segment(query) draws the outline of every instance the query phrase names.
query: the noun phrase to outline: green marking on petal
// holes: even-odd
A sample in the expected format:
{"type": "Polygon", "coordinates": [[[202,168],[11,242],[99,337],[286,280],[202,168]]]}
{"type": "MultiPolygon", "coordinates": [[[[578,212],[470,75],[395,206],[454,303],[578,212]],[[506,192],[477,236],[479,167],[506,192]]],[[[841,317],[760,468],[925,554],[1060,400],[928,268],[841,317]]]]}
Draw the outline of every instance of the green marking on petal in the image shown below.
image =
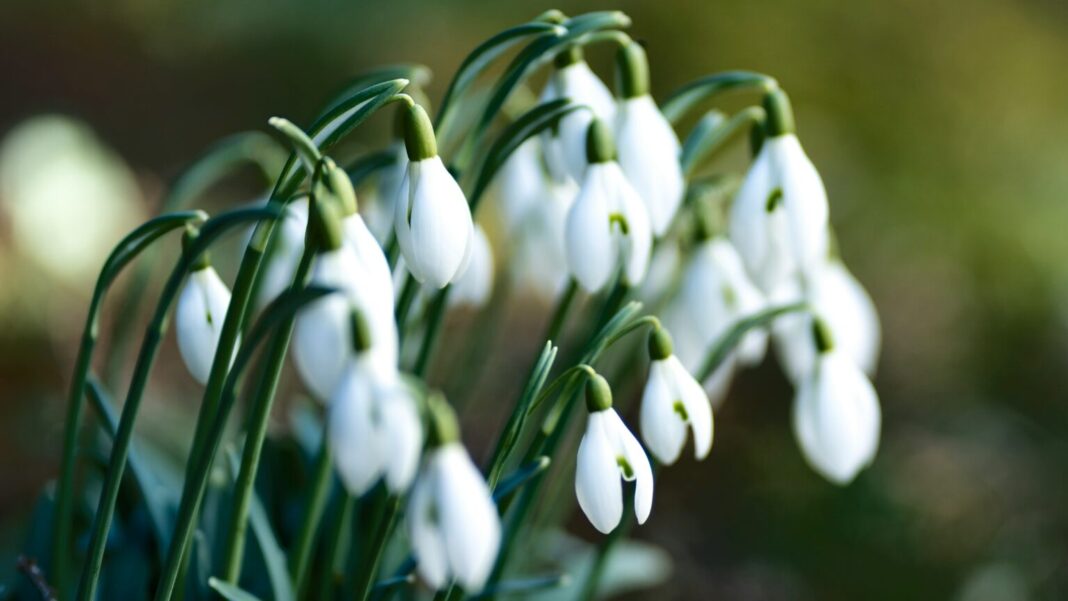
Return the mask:
{"type": "Polygon", "coordinates": [[[683,421],[689,421],[689,417],[684,405],[681,400],[676,400],[673,404],[673,408],[674,412],[680,416],[683,421]]]}
{"type": "Polygon", "coordinates": [[[766,212],[771,213],[780,205],[783,197],[783,193],[782,189],[777,187],[769,194],[766,204],[766,212]]]}
{"type": "Polygon", "coordinates": [[[729,286],[723,286],[721,293],[725,304],[728,308],[732,309],[736,308],[738,300],[735,290],[729,286]]]}
{"type": "Polygon", "coordinates": [[[617,463],[621,470],[625,479],[630,480],[635,477],[634,471],[632,467],[625,457],[621,456],[617,456],[617,463]]]}
{"type": "Polygon", "coordinates": [[[614,224],[619,226],[620,230],[623,235],[629,235],[629,225],[626,218],[622,213],[615,212],[610,214],[609,218],[610,226],[614,224]]]}

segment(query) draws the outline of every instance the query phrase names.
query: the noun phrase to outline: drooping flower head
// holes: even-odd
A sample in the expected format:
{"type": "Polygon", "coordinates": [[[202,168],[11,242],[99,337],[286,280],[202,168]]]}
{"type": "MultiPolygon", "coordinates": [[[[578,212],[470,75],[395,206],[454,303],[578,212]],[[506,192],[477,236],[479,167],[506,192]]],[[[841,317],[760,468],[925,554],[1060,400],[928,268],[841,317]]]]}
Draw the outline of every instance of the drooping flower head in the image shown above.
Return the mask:
{"type": "Polygon", "coordinates": [[[455,580],[470,594],[481,591],[495,563],[500,545],[500,522],[497,509],[487,483],[459,439],[459,429],[454,412],[441,396],[432,396],[428,402],[431,415],[430,449],[411,493],[408,514],[409,533],[419,573],[426,582],[437,590],[455,580]]]}
{"type": "Polygon", "coordinates": [[[589,164],[578,195],[569,212],[566,225],[566,245],[568,265],[572,274],[587,291],[596,292],[603,288],[616,273],[622,273],[623,280],[629,285],[638,285],[645,275],[651,255],[652,237],[648,216],[644,204],[627,179],[616,160],[615,145],[609,130],[603,121],[595,120],[590,124],[587,137],[587,153],[589,164]]]}
{"type": "Polygon", "coordinates": [[[818,317],[813,323],[813,334],[818,355],[815,365],[799,386],[793,408],[793,425],[795,434],[804,456],[813,468],[830,481],[843,485],[852,481],[860,471],[873,461],[880,437],[881,413],[878,398],[871,383],[858,366],[835,349],[830,328],[818,317]]]}
{"type": "Polygon", "coordinates": [[[641,429],[646,445],[659,462],[669,465],[675,463],[680,456],[687,437],[687,428],[693,433],[695,457],[703,460],[711,450],[713,434],[713,417],[709,399],[702,387],[686,369],[674,354],[671,338],[665,329],[657,327],[650,333],[648,347],[651,362],[649,376],[643,393],[641,411],[641,429]]]}
{"type": "MultiPolygon", "coordinates": [[[[196,260],[177,301],[175,321],[178,346],[182,359],[193,378],[202,385],[208,380],[232,293],[212,266],[206,250],[196,260]]],[[[187,246],[196,235],[195,230],[190,228],[182,240],[187,246]]]]}
{"type": "Polygon", "coordinates": [[[615,128],[620,166],[647,208],[653,233],[659,237],[666,232],[682,202],[685,184],[680,161],[681,148],[677,135],[650,95],[649,70],[645,50],[636,42],[631,42],[620,49],[618,59],[621,100],[616,115],[615,128]]]}
{"type": "Polygon", "coordinates": [[[586,400],[588,419],[585,433],[581,440],[577,455],[575,488],[579,505],[593,526],[603,533],[609,533],[617,527],[623,515],[623,481],[634,482],[634,511],[639,524],[644,523],[651,512],[654,482],[651,466],[643,448],[612,407],[611,391],[606,381],[598,374],[591,374],[587,381],[586,400]]]}
{"type": "Polygon", "coordinates": [[[439,290],[462,275],[470,262],[474,228],[468,202],[459,186],[438,155],[432,124],[424,109],[419,104],[408,107],[405,119],[405,141],[409,162],[406,176],[400,187],[394,215],[394,224],[399,245],[409,271],[421,283],[439,290]]]}

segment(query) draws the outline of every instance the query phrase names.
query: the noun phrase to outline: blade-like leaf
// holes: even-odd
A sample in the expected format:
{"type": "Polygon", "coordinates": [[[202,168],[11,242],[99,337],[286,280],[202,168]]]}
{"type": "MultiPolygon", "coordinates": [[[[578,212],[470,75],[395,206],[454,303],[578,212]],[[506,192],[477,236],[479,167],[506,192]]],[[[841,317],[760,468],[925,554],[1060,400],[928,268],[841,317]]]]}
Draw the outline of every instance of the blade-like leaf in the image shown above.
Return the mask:
{"type": "Polygon", "coordinates": [[[703,364],[697,375],[698,381],[703,381],[710,377],[734,349],[744,336],[751,330],[767,326],[779,316],[794,312],[808,310],[808,305],[804,302],[769,308],[745,319],[741,320],[719,338],[709,351],[703,364]]]}
{"type": "Polygon", "coordinates": [[[211,588],[221,595],[225,599],[229,601],[260,601],[259,598],[234,585],[222,581],[212,576],[208,581],[211,588]]]}

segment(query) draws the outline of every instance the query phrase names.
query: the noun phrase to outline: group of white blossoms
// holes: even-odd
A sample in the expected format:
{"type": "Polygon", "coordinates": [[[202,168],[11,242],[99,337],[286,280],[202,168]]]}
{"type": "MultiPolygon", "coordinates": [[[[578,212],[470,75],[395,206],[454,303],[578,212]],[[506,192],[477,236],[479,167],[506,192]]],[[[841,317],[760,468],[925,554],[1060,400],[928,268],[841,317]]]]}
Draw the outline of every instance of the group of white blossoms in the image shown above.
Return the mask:
{"type": "MultiPolygon", "coordinates": [[[[656,247],[667,259],[653,261],[655,269],[682,270],[681,285],[663,309],[663,328],[657,326],[648,339],[651,365],[640,412],[644,449],[613,408],[607,381],[592,372],[587,380],[586,401],[589,416],[576,463],[576,493],[581,508],[598,531],[611,532],[623,518],[623,480],[634,482],[637,521],[645,522],[652,505],[653,473],[645,448],[663,465],[677,461],[692,430],[697,459],[706,457],[712,445],[712,405],[721,401],[735,368],[762,361],[770,334],[752,330],[703,386],[692,376],[713,344],[736,323],[771,306],[806,301],[810,310],[780,316],[770,329],[781,363],[798,389],[792,418],[798,442],[811,466],[833,482],[846,484],[873,459],[879,439],[880,408],[869,378],[876,361],[880,328],[870,299],[829,248],[828,204],[822,181],[797,140],[787,96],[776,88],[765,94],[765,139],[730,207],[728,232],[705,228],[687,259],[664,237],[680,208],[686,188],[677,136],[649,94],[646,58],[640,46],[632,43],[621,51],[624,76],[616,99],[574,48],[562,53],[540,99],[566,98],[587,108],[567,113],[552,130],[524,142],[508,159],[495,180],[515,272],[534,288],[559,292],[570,276],[557,267],[565,262],[573,279],[590,294],[601,291],[618,276],[627,287],[642,284],[656,247]]],[[[328,438],[343,485],[355,496],[366,492],[381,479],[394,495],[410,490],[408,528],[420,574],[437,589],[454,580],[469,591],[481,590],[494,564],[500,541],[500,520],[487,483],[461,443],[451,410],[441,399],[430,402],[427,433],[415,398],[398,371],[398,330],[394,319],[395,277],[382,248],[389,228],[369,228],[358,212],[351,180],[327,158],[314,185],[341,201],[337,213],[301,198],[291,203],[268,268],[264,298],[277,296],[293,277],[310,222],[321,238],[309,283],[341,290],[305,308],[298,317],[293,348],[297,368],[311,394],[329,406],[328,438]]],[[[487,300],[493,275],[490,246],[474,223],[464,194],[438,155],[432,125],[420,105],[405,107],[402,167],[384,174],[368,216],[381,215],[392,206],[392,228],[403,256],[395,271],[406,270],[430,291],[453,283],[458,298],[477,304],[487,300]]],[[[177,309],[178,346],[191,374],[205,383],[229,301],[229,290],[207,262],[189,278],[177,309]]]]}

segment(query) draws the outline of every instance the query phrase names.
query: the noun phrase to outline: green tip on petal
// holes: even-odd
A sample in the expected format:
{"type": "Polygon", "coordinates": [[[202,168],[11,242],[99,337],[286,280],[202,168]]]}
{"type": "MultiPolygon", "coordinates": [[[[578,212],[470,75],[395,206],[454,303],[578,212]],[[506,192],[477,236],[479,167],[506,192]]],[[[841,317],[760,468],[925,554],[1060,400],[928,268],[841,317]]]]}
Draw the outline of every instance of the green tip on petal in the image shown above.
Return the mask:
{"type": "Polygon", "coordinates": [[[558,70],[583,61],[584,59],[584,53],[581,46],[572,44],[556,55],[554,59],[554,66],[558,70]]]}
{"type": "Polygon", "coordinates": [[[612,408],[612,395],[610,387],[604,377],[595,373],[590,375],[586,383],[586,403],[588,412],[592,413],[606,410],[612,408]]]}
{"type": "Polygon", "coordinates": [[[813,317],[812,329],[815,346],[820,354],[825,354],[833,350],[834,344],[834,340],[829,325],[821,317],[813,317]]]}
{"type": "Polygon", "coordinates": [[[775,89],[766,93],[763,100],[763,105],[767,115],[765,128],[767,136],[772,138],[787,134],[793,134],[796,130],[795,122],[791,104],[788,95],[782,89],[775,89]]]}
{"type": "Polygon", "coordinates": [[[433,391],[427,400],[430,417],[430,428],[428,444],[433,447],[439,447],[450,443],[459,441],[460,437],[459,423],[454,410],[440,391],[433,391]]]}
{"type": "Polygon", "coordinates": [[[404,139],[409,161],[419,161],[435,157],[438,153],[435,134],[431,120],[423,107],[417,104],[413,104],[404,108],[404,139]]]}
{"type": "Polygon", "coordinates": [[[587,161],[591,164],[602,163],[612,161],[616,159],[616,147],[612,133],[608,125],[600,119],[594,118],[588,127],[586,141],[586,147],[587,161]]]}
{"type": "Polygon", "coordinates": [[[353,308],[350,314],[350,325],[354,351],[359,354],[365,352],[371,348],[372,342],[371,330],[368,322],[365,316],[360,310],[353,308]]]}
{"type": "Polygon", "coordinates": [[[648,344],[648,350],[651,361],[658,361],[668,359],[673,353],[673,342],[670,334],[664,327],[656,327],[649,333],[648,344]]]}
{"type": "Polygon", "coordinates": [[[311,223],[308,231],[313,243],[317,245],[321,253],[336,250],[342,246],[343,238],[340,210],[337,203],[330,199],[325,199],[313,196],[310,203],[311,215],[311,223]]]}
{"type": "Polygon", "coordinates": [[[650,80],[648,60],[644,48],[637,41],[632,41],[619,48],[616,59],[617,63],[618,88],[621,99],[629,99],[644,96],[650,94],[650,80]]]}
{"type": "MultiPolygon", "coordinates": [[[[183,252],[188,253],[199,235],[199,229],[191,224],[187,224],[183,233],[182,242],[183,252]]],[[[189,268],[190,272],[195,272],[210,267],[211,263],[209,253],[205,249],[194,260],[189,268]]]]}

